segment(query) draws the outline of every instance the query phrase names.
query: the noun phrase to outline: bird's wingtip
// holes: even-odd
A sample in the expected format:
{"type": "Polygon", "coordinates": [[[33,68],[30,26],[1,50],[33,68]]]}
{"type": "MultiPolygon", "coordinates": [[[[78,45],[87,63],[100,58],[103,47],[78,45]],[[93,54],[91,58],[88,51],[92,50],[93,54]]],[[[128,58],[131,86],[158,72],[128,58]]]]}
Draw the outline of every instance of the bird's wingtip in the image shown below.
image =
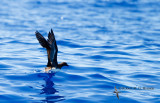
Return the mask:
{"type": "Polygon", "coordinates": [[[53,33],[53,29],[51,27],[51,33],[53,33]]]}
{"type": "Polygon", "coordinates": [[[35,34],[39,33],[37,29],[35,33],[35,34]]]}

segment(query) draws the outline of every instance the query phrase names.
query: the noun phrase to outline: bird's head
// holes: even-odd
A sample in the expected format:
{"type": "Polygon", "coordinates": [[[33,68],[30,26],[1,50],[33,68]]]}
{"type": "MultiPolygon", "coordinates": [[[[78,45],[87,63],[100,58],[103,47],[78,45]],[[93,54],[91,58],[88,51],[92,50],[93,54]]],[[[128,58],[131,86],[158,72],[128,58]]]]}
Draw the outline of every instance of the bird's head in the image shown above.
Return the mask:
{"type": "Polygon", "coordinates": [[[62,68],[64,66],[70,66],[65,62],[61,62],[63,63],[58,64],[58,68],[62,68]]]}
{"type": "Polygon", "coordinates": [[[66,62],[62,62],[62,66],[69,66],[66,62]]]}

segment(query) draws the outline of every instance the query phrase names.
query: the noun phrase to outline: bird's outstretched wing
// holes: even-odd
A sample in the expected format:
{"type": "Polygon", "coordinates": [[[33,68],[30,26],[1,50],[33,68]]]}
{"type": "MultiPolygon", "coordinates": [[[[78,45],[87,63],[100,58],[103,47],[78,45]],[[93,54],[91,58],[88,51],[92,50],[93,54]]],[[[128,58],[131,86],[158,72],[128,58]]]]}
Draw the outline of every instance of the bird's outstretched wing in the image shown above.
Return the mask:
{"type": "Polygon", "coordinates": [[[116,95],[119,100],[119,96],[117,92],[116,95]]]}
{"type": "Polygon", "coordinates": [[[116,85],[115,87],[115,91],[117,91],[116,85]]]}
{"type": "Polygon", "coordinates": [[[49,31],[48,38],[48,40],[47,40],[50,45],[51,49],[50,54],[50,60],[52,63],[51,62],[52,66],[53,67],[57,67],[58,66],[57,57],[58,49],[55,38],[52,28],[50,33],[49,31]]]}
{"type": "Polygon", "coordinates": [[[37,31],[35,33],[37,39],[43,48],[49,49],[50,48],[49,44],[43,36],[37,31]]]}

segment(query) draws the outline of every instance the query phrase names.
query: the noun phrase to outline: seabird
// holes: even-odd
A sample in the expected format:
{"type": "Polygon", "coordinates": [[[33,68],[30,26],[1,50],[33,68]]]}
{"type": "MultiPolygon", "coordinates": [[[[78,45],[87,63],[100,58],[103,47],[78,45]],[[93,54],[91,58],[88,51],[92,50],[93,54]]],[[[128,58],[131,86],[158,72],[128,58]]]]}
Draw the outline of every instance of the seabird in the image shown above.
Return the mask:
{"type": "Polygon", "coordinates": [[[48,61],[47,66],[45,69],[47,71],[52,69],[53,68],[57,68],[55,69],[59,68],[60,70],[63,66],[67,66],[69,65],[65,62],[61,62],[63,63],[58,64],[57,59],[58,48],[56,42],[54,34],[52,28],[51,30],[48,34],[48,39],[46,40],[37,30],[35,33],[37,39],[43,48],[46,48],[48,57],[48,61]]]}
{"type": "Polygon", "coordinates": [[[118,96],[119,91],[117,89],[115,85],[115,89],[114,94],[115,92],[118,99],[119,99],[119,94],[118,96]]]}

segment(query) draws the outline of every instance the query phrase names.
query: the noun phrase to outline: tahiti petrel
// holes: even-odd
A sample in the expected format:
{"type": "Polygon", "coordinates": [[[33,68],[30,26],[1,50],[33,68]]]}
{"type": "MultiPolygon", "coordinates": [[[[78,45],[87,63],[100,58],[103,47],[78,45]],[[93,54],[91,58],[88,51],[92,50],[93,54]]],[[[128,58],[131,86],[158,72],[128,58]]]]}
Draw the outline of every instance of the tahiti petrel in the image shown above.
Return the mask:
{"type": "Polygon", "coordinates": [[[48,59],[47,68],[53,69],[52,68],[52,67],[61,69],[63,66],[67,66],[69,65],[65,62],[61,62],[63,63],[58,64],[57,59],[58,48],[56,42],[54,34],[52,28],[51,30],[48,34],[48,39],[46,40],[37,30],[35,33],[37,39],[41,45],[42,47],[47,49],[48,59]]]}

